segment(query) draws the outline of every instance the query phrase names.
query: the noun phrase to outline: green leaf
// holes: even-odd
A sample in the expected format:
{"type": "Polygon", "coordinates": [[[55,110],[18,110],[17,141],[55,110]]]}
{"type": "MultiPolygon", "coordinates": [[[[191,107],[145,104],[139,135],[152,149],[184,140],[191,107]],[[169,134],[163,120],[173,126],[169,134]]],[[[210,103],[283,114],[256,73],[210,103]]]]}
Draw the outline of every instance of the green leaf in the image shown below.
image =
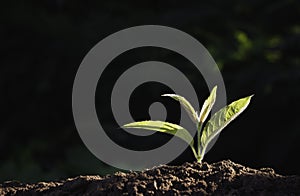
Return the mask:
{"type": "Polygon", "coordinates": [[[201,135],[202,154],[202,158],[208,145],[212,140],[215,137],[233,120],[243,112],[247,107],[248,106],[253,95],[250,96],[246,97],[233,102],[229,105],[223,108],[214,114],[210,120],[207,123],[203,130],[202,137],[201,135]]]}
{"type": "Polygon", "coordinates": [[[189,132],[187,130],[180,126],[179,125],[167,122],[159,121],[138,121],[140,122],[135,122],[124,125],[122,126],[125,128],[131,128],[140,129],[151,130],[159,132],[167,133],[178,137],[186,142],[192,146],[193,144],[193,138],[189,132]]]}
{"type": "Polygon", "coordinates": [[[197,123],[198,121],[197,113],[196,112],[192,105],[183,97],[179,95],[173,94],[164,94],[161,96],[167,96],[172,98],[180,102],[181,106],[185,109],[189,116],[191,118],[193,122],[197,123]]]}
{"type": "Polygon", "coordinates": [[[216,95],[217,87],[216,85],[212,90],[209,97],[206,99],[202,107],[201,111],[199,115],[199,120],[202,124],[205,121],[211,110],[215,102],[216,98],[216,95]]]}

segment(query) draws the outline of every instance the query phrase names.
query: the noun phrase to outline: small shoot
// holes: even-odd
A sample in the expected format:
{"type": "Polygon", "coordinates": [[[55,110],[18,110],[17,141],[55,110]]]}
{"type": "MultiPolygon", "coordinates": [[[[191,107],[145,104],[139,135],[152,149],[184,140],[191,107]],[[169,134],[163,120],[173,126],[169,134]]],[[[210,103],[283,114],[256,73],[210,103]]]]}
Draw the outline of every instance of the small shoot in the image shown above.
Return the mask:
{"type": "Polygon", "coordinates": [[[197,129],[197,152],[194,146],[194,141],[193,137],[188,130],[176,124],[160,121],[140,121],[127,124],[122,127],[127,128],[131,128],[149,130],[170,134],[175,136],[181,139],[189,144],[195,157],[197,162],[201,162],[203,158],[208,145],[227,125],[244,111],[248,106],[253,95],[235,101],[221,109],[217,112],[209,119],[203,129],[203,125],[211,111],[216,100],[217,86],[215,86],[212,90],[209,96],[205,101],[200,111],[201,112],[197,112],[189,102],[183,97],[179,95],[175,94],[165,94],[161,96],[170,97],[178,101],[188,114],[191,119],[195,124],[197,129]]]}

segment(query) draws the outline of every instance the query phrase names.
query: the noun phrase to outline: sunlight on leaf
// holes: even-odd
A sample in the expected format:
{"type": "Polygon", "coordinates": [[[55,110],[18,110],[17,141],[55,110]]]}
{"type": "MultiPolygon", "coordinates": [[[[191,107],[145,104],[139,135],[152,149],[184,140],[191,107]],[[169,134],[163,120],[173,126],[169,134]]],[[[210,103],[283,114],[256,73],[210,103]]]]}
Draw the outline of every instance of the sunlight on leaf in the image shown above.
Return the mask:
{"type": "Polygon", "coordinates": [[[195,123],[199,122],[198,121],[197,113],[196,112],[192,105],[183,97],[179,95],[173,94],[164,94],[161,96],[167,96],[172,98],[175,99],[175,100],[180,102],[181,106],[185,109],[189,116],[192,120],[195,123]]]}
{"type": "Polygon", "coordinates": [[[140,122],[135,122],[124,125],[123,128],[129,128],[142,129],[149,130],[166,133],[176,136],[188,143],[188,144],[193,145],[193,138],[189,132],[187,130],[180,126],[172,123],[160,121],[138,121],[140,122]]]}
{"type": "Polygon", "coordinates": [[[201,111],[199,115],[199,120],[202,124],[205,121],[211,110],[215,102],[216,98],[216,95],[217,87],[216,85],[212,90],[209,97],[206,99],[202,107],[201,111]]]}
{"type": "Polygon", "coordinates": [[[215,137],[233,120],[243,112],[247,107],[248,106],[253,95],[250,96],[246,97],[233,102],[229,105],[223,108],[213,115],[212,117],[207,123],[203,130],[203,132],[201,138],[202,152],[203,156],[208,145],[212,140],[215,137]]]}

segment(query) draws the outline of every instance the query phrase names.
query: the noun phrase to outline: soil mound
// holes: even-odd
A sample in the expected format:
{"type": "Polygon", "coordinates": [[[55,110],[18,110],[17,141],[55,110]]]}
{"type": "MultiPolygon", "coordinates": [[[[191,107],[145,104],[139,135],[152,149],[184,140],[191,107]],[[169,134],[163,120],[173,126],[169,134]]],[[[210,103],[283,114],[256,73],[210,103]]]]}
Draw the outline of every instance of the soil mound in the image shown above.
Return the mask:
{"type": "Polygon", "coordinates": [[[186,163],[180,166],[170,166],[164,165],[139,172],[132,172],[126,173],[118,172],[112,175],[108,175],[103,177],[99,176],[79,176],[74,178],[70,178],[62,181],[50,182],[41,182],[33,184],[27,184],[13,181],[5,182],[0,185],[0,195],[212,195],[210,194],[219,195],[300,195],[300,176],[283,176],[275,173],[273,169],[269,168],[253,169],[235,163],[229,160],[225,160],[214,164],[202,163],[186,163]]]}

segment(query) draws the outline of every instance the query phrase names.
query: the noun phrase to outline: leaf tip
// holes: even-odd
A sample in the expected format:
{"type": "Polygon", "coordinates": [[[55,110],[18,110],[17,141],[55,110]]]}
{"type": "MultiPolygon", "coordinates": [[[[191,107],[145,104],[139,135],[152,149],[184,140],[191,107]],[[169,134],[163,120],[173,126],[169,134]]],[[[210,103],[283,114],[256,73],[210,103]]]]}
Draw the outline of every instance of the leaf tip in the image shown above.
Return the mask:
{"type": "Polygon", "coordinates": [[[212,91],[216,91],[217,89],[217,85],[215,85],[212,90],[212,91]]]}
{"type": "Polygon", "coordinates": [[[128,124],[126,124],[119,127],[120,128],[128,128],[128,124]]]}
{"type": "Polygon", "coordinates": [[[165,97],[171,97],[175,95],[173,94],[163,94],[160,96],[165,97]]]}
{"type": "Polygon", "coordinates": [[[214,100],[216,98],[217,86],[218,85],[214,86],[214,87],[211,92],[213,94],[214,100]]]}
{"type": "Polygon", "coordinates": [[[245,98],[248,98],[249,100],[250,101],[254,95],[253,93],[252,95],[251,95],[245,98]]]}

